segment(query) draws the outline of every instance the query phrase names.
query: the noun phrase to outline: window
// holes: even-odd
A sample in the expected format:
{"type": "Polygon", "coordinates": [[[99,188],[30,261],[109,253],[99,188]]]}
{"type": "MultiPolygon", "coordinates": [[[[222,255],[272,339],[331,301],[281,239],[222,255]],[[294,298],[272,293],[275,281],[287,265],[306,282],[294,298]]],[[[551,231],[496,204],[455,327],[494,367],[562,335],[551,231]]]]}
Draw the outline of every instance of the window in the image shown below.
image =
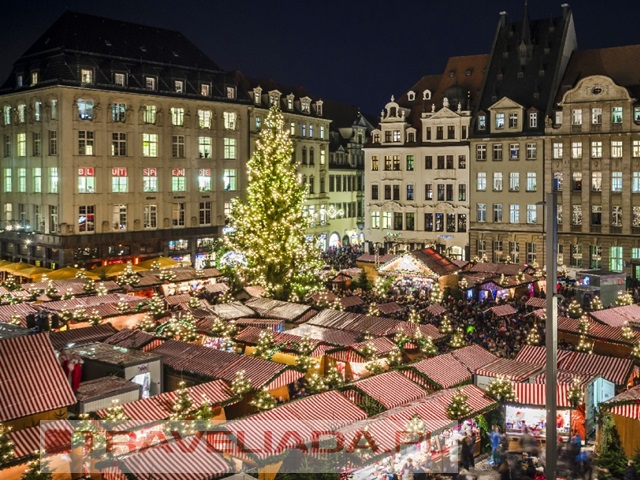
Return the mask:
{"type": "Polygon", "coordinates": [[[459,184],[458,187],[458,201],[466,201],[466,184],[459,184]]]}
{"type": "Polygon", "coordinates": [[[526,245],[527,259],[527,263],[530,265],[536,262],[536,243],[531,243],[527,242],[526,245]]]}
{"type": "Polygon", "coordinates": [[[172,203],[172,227],[185,227],[185,203],[172,203]]]}
{"type": "Polygon", "coordinates": [[[493,222],[496,223],[501,223],[503,219],[503,204],[494,204],[493,207],[493,222]]]}
{"type": "Polygon", "coordinates": [[[580,205],[573,205],[572,208],[572,225],[573,225],[577,226],[582,225],[582,206],[580,205]]]}
{"type": "Polygon", "coordinates": [[[411,212],[407,212],[409,213],[405,213],[405,230],[407,230],[411,231],[415,230],[415,214],[411,212]]]}
{"type": "Polygon", "coordinates": [[[374,155],[374,156],[371,157],[371,171],[378,171],[379,169],[379,162],[378,157],[374,155]]]}
{"type": "Polygon", "coordinates": [[[224,128],[228,130],[236,130],[237,126],[237,113],[235,112],[223,112],[223,120],[224,128]]]}
{"type": "Polygon", "coordinates": [[[487,241],[485,240],[477,240],[477,256],[481,258],[486,257],[487,241]]]}
{"type": "Polygon", "coordinates": [[[563,190],[563,173],[561,172],[554,172],[553,183],[553,190],[559,192],[563,190]]]}
{"type": "Polygon", "coordinates": [[[32,135],[32,148],[33,156],[40,156],[41,154],[41,136],[40,132],[33,132],[32,135]]]}
{"type": "Polygon", "coordinates": [[[186,191],[186,183],[185,174],[186,172],[184,168],[174,168],[172,170],[171,187],[171,191],[174,192],[186,191]]]}
{"type": "Polygon", "coordinates": [[[610,249],[610,270],[616,272],[622,272],[624,264],[623,257],[623,246],[611,246],[610,249]]]}
{"type": "Polygon", "coordinates": [[[425,156],[425,169],[432,169],[433,167],[433,157],[431,156],[425,156]]]}
{"type": "Polygon", "coordinates": [[[519,263],[519,253],[520,251],[518,242],[509,242],[509,254],[511,258],[511,261],[515,263],[519,263]]]}
{"type": "Polygon", "coordinates": [[[310,124],[309,127],[309,138],[313,138],[314,125],[312,124],[310,124]]]}
{"type": "Polygon", "coordinates": [[[444,169],[445,167],[445,157],[444,155],[440,155],[438,156],[437,157],[437,169],[444,169]]]}
{"type": "Polygon", "coordinates": [[[486,191],[487,173],[485,172],[477,172],[477,191],[486,191]]]}
{"type": "Polygon", "coordinates": [[[143,149],[143,157],[158,157],[158,134],[152,134],[142,133],[143,149]]]}
{"type": "Polygon", "coordinates": [[[53,156],[57,155],[57,131],[55,130],[50,130],[49,133],[49,156],[53,156]]]}
{"type": "Polygon", "coordinates": [[[538,116],[537,112],[530,112],[529,115],[529,127],[532,128],[537,128],[538,124],[538,116]]]}
{"type": "Polygon", "coordinates": [[[11,139],[10,135],[5,134],[4,137],[4,143],[3,141],[4,149],[4,157],[6,158],[11,156],[11,139]]]}
{"type": "Polygon", "coordinates": [[[236,169],[225,169],[223,177],[224,187],[225,191],[233,191],[237,190],[237,186],[236,169]]]}
{"type": "Polygon", "coordinates": [[[640,193],[640,172],[636,171],[635,170],[632,174],[632,193],[640,193]]]}
{"type": "Polygon", "coordinates": [[[592,108],[592,116],[591,123],[594,125],[598,125],[602,124],[602,108],[592,108]]]}
{"type": "Polygon", "coordinates": [[[209,110],[198,110],[198,122],[199,128],[203,128],[210,129],[212,126],[212,112],[209,110]]]}
{"type": "MultiPolygon", "coordinates": [[[[326,163],[326,152],[324,148],[321,148],[320,151],[320,165],[325,165],[326,163]]],[[[413,171],[413,168],[412,169],[413,171]]]]}
{"type": "Polygon", "coordinates": [[[26,191],[26,183],[27,185],[26,176],[26,168],[18,168],[18,192],[25,193],[26,191]]]}
{"type": "Polygon", "coordinates": [[[509,206],[509,219],[510,223],[520,223],[520,205],[518,204],[512,204],[510,205],[509,206]]]}
{"type": "Polygon", "coordinates": [[[495,128],[498,129],[504,129],[505,121],[505,114],[503,113],[496,113],[495,116],[495,128]]]}
{"type": "Polygon", "coordinates": [[[400,165],[400,156],[398,155],[393,155],[393,170],[395,171],[399,171],[401,170],[400,165]]]}
{"type": "Polygon", "coordinates": [[[182,135],[172,135],[172,158],[185,158],[185,137],[182,135]]]}
{"type": "Polygon", "coordinates": [[[199,225],[211,225],[211,201],[200,201],[199,204],[199,225]]]}
{"type": "Polygon", "coordinates": [[[158,192],[158,185],[157,168],[143,168],[143,192],[147,193],[152,192],[158,192]]]}
{"type": "Polygon", "coordinates": [[[602,247],[597,245],[590,245],[590,269],[598,269],[602,268],[602,247]]]}
{"type": "Polygon", "coordinates": [[[496,262],[500,262],[501,257],[503,254],[503,241],[494,241],[493,244],[493,261],[496,262]]]}
{"type": "Polygon", "coordinates": [[[18,157],[24,157],[27,155],[26,140],[26,133],[18,133],[17,136],[17,152],[16,152],[18,157]]]}
{"type": "Polygon", "coordinates": [[[112,156],[127,156],[127,150],[126,133],[112,133],[112,139],[111,152],[112,156]]]}
{"type": "Polygon", "coordinates": [[[212,137],[204,136],[199,136],[198,139],[198,144],[199,158],[210,158],[212,150],[212,137]]]}
{"type": "Polygon", "coordinates": [[[84,120],[93,120],[93,115],[94,103],[92,100],[78,99],[77,102],[79,119],[84,120]]]}
{"type": "Polygon", "coordinates": [[[478,130],[485,130],[486,128],[486,116],[484,115],[480,115],[479,117],[478,115],[477,126],[478,130]]]}
{"type": "Polygon", "coordinates": [[[199,169],[198,178],[199,191],[203,192],[212,190],[211,173],[211,169],[199,169]]]}
{"type": "Polygon", "coordinates": [[[414,169],[414,155],[407,155],[406,158],[406,170],[409,171],[413,171],[414,169]]]}
{"type": "MultiPolygon", "coordinates": [[[[393,194],[393,200],[400,200],[400,185],[394,185],[392,186],[393,194]]],[[[443,196],[444,198],[444,194],[443,192],[443,196]]],[[[439,188],[440,190],[440,185],[439,188]]]]}
{"type": "Polygon", "coordinates": [[[320,126],[320,139],[324,139],[325,137],[325,128],[324,126],[320,126]]]}
{"type": "Polygon", "coordinates": [[[83,232],[87,233],[95,231],[95,205],[89,205],[85,206],[78,206],[78,230],[81,234],[83,232]]]}
{"type": "Polygon", "coordinates": [[[622,192],[623,181],[622,178],[622,172],[612,172],[611,185],[611,191],[614,192],[622,192]]]}
{"type": "Polygon", "coordinates": [[[436,213],[435,216],[435,230],[436,232],[440,232],[444,231],[444,214],[440,213],[436,213]]]}
{"type": "Polygon", "coordinates": [[[572,125],[582,125],[583,121],[582,120],[582,109],[572,109],[572,116],[571,114],[572,121],[572,125]]]}
{"type": "Polygon", "coordinates": [[[81,69],[81,83],[88,84],[93,83],[93,71],[89,69],[81,69]]]}
{"type": "Polygon", "coordinates": [[[632,155],[635,159],[636,158],[640,157],[640,140],[633,140],[632,149],[632,155]]]}
{"type": "MultiPolygon", "coordinates": [[[[301,124],[301,135],[302,137],[306,137],[306,124],[302,123],[304,124],[301,124]]],[[[388,131],[387,133],[389,133],[388,131]]]]}
{"type": "Polygon", "coordinates": [[[446,184],[446,201],[453,201],[453,184],[446,184]]]}
{"type": "Polygon", "coordinates": [[[177,93],[183,93],[184,91],[184,82],[181,80],[175,80],[174,83],[174,91],[177,93]]]}
{"type": "Polygon", "coordinates": [[[120,230],[126,230],[127,226],[127,205],[114,205],[112,211],[112,222],[113,230],[119,231],[120,230]]]}
{"type": "Polygon", "coordinates": [[[122,103],[113,103],[112,106],[112,122],[125,122],[126,116],[126,104],[122,103]]]}
{"type": "Polygon", "coordinates": [[[433,231],[434,223],[433,214],[431,213],[425,213],[424,216],[424,230],[427,231],[433,231]]]}
{"type": "Polygon", "coordinates": [[[436,138],[437,140],[441,140],[444,139],[444,130],[443,126],[437,126],[436,129],[436,138]]]}
{"type": "Polygon", "coordinates": [[[537,222],[537,206],[534,204],[531,204],[527,205],[527,223],[532,224],[538,223],[537,222]]]}
{"type": "Polygon", "coordinates": [[[582,142],[572,142],[571,147],[571,157],[575,159],[579,159],[582,158],[582,142]]]}
{"type": "Polygon", "coordinates": [[[503,157],[502,152],[503,154],[503,145],[501,144],[493,144],[493,160],[496,161],[502,161],[503,157]]]}
{"type": "Polygon", "coordinates": [[[433,200],[433,188],[432,184],[425,184],[425,200],[433,200]]]}
{"type": "Polygon", "coordinates": [[[36,122],[40,122],[42,118],[42,102],[40,101],[35,101],[34,106],[34,119],[36,122]]]}
{"type": "Polygon", "coordinates": [[[486,222],[486,203],[478,203],[477,206],[477,222],[486,222]]]}
{"type": "Polygon", "coordinates": [[[58,211],[57,206],[50,205],[49,208],[49,232],[57,232],[58,228],[58,211]]]}
{"type": "Polygon", "coordinates": [[[510,145],[510,159],[513,160],[517,160],[519,159],[519,155],[520,145],[517,143],[513,143],[511,144],[510,145]]]}
{"type": "MultiPolygon", "coordinates": [[[[385,186],[384,184],[384,199],[387,200],[391,200],[391,185],[386,184],[385,186]]],[[[340,184],[340,181],[338,181],[338,188],[340,184]]],[[[339,191],[340,191],[339,187],[338,190],[339,191]]]]}
{"type": "Polygon", "coordinates": [[[554,142],[553,145],[553,158],[556,159],[562,159],[563,157],[563,143],[559,142],[554,142]]]}
{"type": "Polygon", "coordinates": [[[612,205],[611,222],[611,226],[616,227],[622,227],[622,206],[614,205],[613,207],[612,205]]]}
{"type": "Polygon", "coordinates": [[[486,161],[487,157],[487,148],[486,144],[480,144],[476,145],[476,160],[479,161],[486,161]]]}
{"type": "Polygon", "coordinates": [[[177,126],[183,126],[184,124],[184,108],[176,107],[172,107],[170,111],[171,113],[171,119],[172,125],[177,126]]]}
{"type": "Polygon", "coordinates": [[[143,211],[143,229],[157,229],[157,205],[153,204],[145,204],[143,211]]]}
{"type": "Polygon", "coordinates": [[[122,73],[115,73],[114,76],[114,84],[117,86],[125,86],[125,75],[122,73]]]}
{"type": "Polygon", "coordinates": [[[4,168],[4,183],[3,188],[5,193],[9,193],[13,191],[12,188],[12,169],[10,168],[4,168]]]}
{"type": "Polygon", "coordinates": [[[533,160],[537,159],[537,145],[534,143],[527,143],[527,160],[533,160]]]}
{"type": "Polygon", "coordinates": [[[493,191],[502,191],[503,189],[503,176],[502,172],[494,172],[493,175],[493,191]]]}
{"type": "Polygon", "coordinates": [[[527,178],[526,191],[530,192],[534,192],[537,190],[536,173],[537,172],[527,172],[527,178]]]}
{"type": "Polygon", "coordinates": [[[632,209],[632,226],[635,227],[640,227],[640,206],[633,206],[632,209]]]}
{"type": "Polygon", "coordinates": [[[623,154],[622,145],[622,141],[611,141],[611,157],[614,158],[622,158],[623,154]]]}
{"type": "Polygon", "coordinates": [[[570,265],[573,267],[582,267],[582,257],[583,259],[582,250],[582,244],[572,244],[570,247],[571,254],[570,255],[570,265]]]}
{"type": "Polygon", "coordinates": [[[59,178],[58,169],[57,167],[52,167],[50,168],[49,169],[49,193],[58,193],[59,178]]]}
{"type": "Polygon", "coordinates": [[[572,190],[575,191],[581,191],[582,189],[582,173],[580,172],[573,172],[572,175],[572,190]]]}
{"type": "Polygon", "coordinates": [[[447,126],[447,139],[455,139],[455,126],[454,126],[450,125],[452,126],[447,126]]]}
{"type": "MultiPolygon", "coordinates": [[[[211,86],[208,84],[201,84],[200,89],[200,95],[205,97],[209,97],[210,95],[211,86]]],[[[235,98],[235,89],[232,87],[227,87],[227,98],[231,99],[235,98]]]]}
{"type": "Polygon", "coordinates": [[[371,228],[377,229],[380,228],[380,212],[375,211],[377,212],[371,212],[371,217],[370,215],[371,221],[371,228]]]}
{"type": "Polygon", "coordinates": [[[516,113],[510,113],[509,116],[509,128],[513,129],[518,128],[518,114],[516,113]]]}
{"type": "Polygon", "coordinates": [[[156,81],[155,77],[152,77],[148,76],[146,77],[145,78],[145,88],[149,90],[155,90],[156,88],[156,81]]]}
{"type": "Polygon", "coordinates": [[[225,136],[224,141],[224,158],[227,159],[236,159],[236,139],[232,138],[226,138],[225,136]]]}
{"type": "Polygon", "coordinates": [[[25,123],[26,121],[26,104],[19,104],[17,108],[18,114],[18,122],[21,123],[25,123]]]}
{"type": "Polygon", "coordinates": [[[79,155],[93,155],[94,141],[94,131],[79,131],[78,134],[79,155]]]}
{"type": "Polygon", "coordinates": [[[592,205],[591,210],[591,225],[596,226],[600,226],[602,223],[602,206],[600,205],[592,205]]]}
{"type": "Polygon", "coordinates": [[[406,200],[409,201],[413,201],[414,199],[414,186],[413,184],[410,184],[406,185],[406,200]]]}
{"type": "Polygon", "coordinates": [[[52,99],[50,102],[50,108],[51,106],[50,115],[50,119],[52,120],[56,120],[58,116],[57,114],[58,112],[57,107],[57,103],[58,103],[56,99],[52,99]]]}
{"type": "Polygon", "coordinates": [[[458,155],[458,169],[465,169],[466,167],[466,156],[464,155],[458,155]]]}
{"type": "Polygon", "coordinates": [[[128,184],[127,169],[120,167],[112,167],[112,193],[128,193],[128,184]]]}
{"type": "Polygon", "coordinates": [[[42,169],[38,167],[36,167],[32,169],[33,192],[36,193],[42,193],[42,169]]]}
{"type": "Polygon", "coordinates": [[[519,177],[519,172],[510,172],[509,177],[509,191],[514,192],[520,191],[519,190],[520,186],[519,182],[520,176],[519,177]]]}
{"type": "Polygon", "coordinates": [[[5,126],[10,125],[11,123],[11,107],[7,105],[3,107],[3,122],[5,126]]]}
{"type": "Polygon", "coordinates": [[[611,123],[614,124],[621,124],[622,122],[622,118],[623,110],[621,106],[614,106],[613,108],[612,106],[611,119],[611,123]]]}
{"type": "Polygon", "coordinates": [[[375,184],[372,184],[371,187],[371,200],[378,200],[379,198],[379,185],[375,184]]]}
{"type": "Polygon", "coordinates": [[[154,124],[156,123],[157,113],[157,107],[154,105],[144,105],[143,110],[143,122],[146,124],[154,124]]]}
{"type": "Polygon", "coordinates": [[[255,126],[256,130],[260,130],[261,128],[261,122],[262,124],[261,118],[260,116],[256,116],[255,119],[255,126]]]}
{"type": "Polygon", "coordinates": [[[382,228],[385,229],[391,229],[392,221],[392,216],[391,212],[383,212],[382,215],[382,228]]]}

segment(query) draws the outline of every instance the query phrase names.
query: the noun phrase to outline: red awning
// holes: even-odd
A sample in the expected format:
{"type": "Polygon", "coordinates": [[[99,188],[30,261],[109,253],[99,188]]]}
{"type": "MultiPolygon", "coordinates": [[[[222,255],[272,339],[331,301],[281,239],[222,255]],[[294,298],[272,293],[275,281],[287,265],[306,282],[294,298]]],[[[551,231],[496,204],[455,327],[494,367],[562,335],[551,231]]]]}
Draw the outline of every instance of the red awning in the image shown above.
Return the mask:
{"type": "Polygon", "coordinates": [[[450,353],[449,353],[430,358],[408,365],[407,368],[414,369],[429,379],[429,382],[440,388],[447,388],[462,384],[471,381],[473,377],[471,371],[459,361],[450,353]]]}
{"type": "MultiPolygon", "coordinates": [[[[527,405],[535,405],[542,406],[546,405],[546,384],[538,383],[514,383],[513,385],[516,398],[515,403],[527,405]]],[[[568,400],[567,394],[572,385],[564,384],[560,384],[556,386],[557,394],[557,406],[561,408],[567,408],[571,406],[568,400]]]]}
{"type": "Polygon", "coordinates": [[[398,371],[390,371],[354,382],[346,387],[359,390],[388,409],[397,407],[426,396],[427,392],[398,371]]]}

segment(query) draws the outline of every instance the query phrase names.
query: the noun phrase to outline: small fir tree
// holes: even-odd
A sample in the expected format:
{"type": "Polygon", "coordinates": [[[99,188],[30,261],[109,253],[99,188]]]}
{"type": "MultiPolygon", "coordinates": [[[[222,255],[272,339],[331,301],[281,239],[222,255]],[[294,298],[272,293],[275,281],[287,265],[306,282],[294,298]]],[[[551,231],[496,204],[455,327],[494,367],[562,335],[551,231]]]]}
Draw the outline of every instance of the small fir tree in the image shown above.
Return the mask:
{"type": "Polygon", "coordinates": [[[335,365],[332,365],[329,369],[325,377],[325,381],[329,389],[339,388],[344,385],[344,379],[341,373],[340,373],[335,365]]]}
{"type": "Polygon", "coordinates": [[[125,421],[130,419],[126,414],[124,408],[120,403],[118,399],[114,399],[111,403],[111,406],[106,409],[102,418],[106,421],[125,421]]]}
{"type": "Polygon", "coordinates": [[[196,296],[191,296],[188,303],[189,308],[196,309],[200,307],[200,299],[196,296]]]}
{"type": "Polygon", "coordinates": [[[170,417],[171,421],[187,420],[190,416],[194,407],[194,405],[184,381],[180,381],[178,390],[174,391],[176,395],[172,407],[172,413],[170,417]]]}
{"type": "Polygon", "coordinates": [[[89,293],[94,293],[96,290],[95,281],[92,279],[87,279],[83,286],[82,287],[84,291],[85,292],[91,294],[89,293]]]}
{"type": "Polygon", "coordinates": [[[587,315],[582,315],[579,322],[578,327],[578,332],[582,335],[587,335],[589,331],[590,327],[590,324],[589,319],[587,315]]]}
{"type": "Polygon", "coordinates": [[[366,370],[375,375],[383,372],[387,369],[387,365],[385,361],[381,358],[375,354],[370,360],[365,363],[366,370]]]}
{"type": "Polygon", "coordinates": [[[633,296],[630,291],[619,291],[616,300],[616,306],[622,306],[631,305],[634,303],[633,296]]]}
{"type": "Polygon", "coordinates": [[[376,302],[371,302],[368,307],[367,315],[372,316],[380,316],[381,313],[376,302]]]}
{"type": "Polygon", "coordinates": [[[59,298],[60,296],[59,290],[54,285],[53,281],[49,280],[46,284],[46,286],[44,290],[44,294],[51,298],[59,298]]]}
{"type": "Polygon", "coordinates": [[[597,295],[595,296],[594,296],[590,303],[590,307],[591,311],[596,311],[603,310],[604,308],[599,296],[597,295]]]}
{"type": "Polygon", "coordinates": [[[96,287],[96,295],[99,296],[104,296],[108,294],[108,290],[104,282],[99,282],[97,286],[96,287]]]}
{"type": "Polygon", "coordinates": [[[464,394],[462,390],[458,389],[454,394],[447,408],[447,416],[452,420],[462,420],[470,414],[472,410],[467,402],[468,396],[464,394]]]}
{"type": "Polygon", "coordinates": [[[363,346],[360,351],[360,352],[365,359],[368,360],[372,358],[376,355],[377,351],[377,349],[375,346],[372,341],[367,341],[363,346]]]}
{"type": "Polygon", "coordinates": [[[574,378],[570,387],[567,392],[567,399],[569,403],[574,409],[578,407],[583,401],[584,396],[583,391],[580,385],[580,382],[578,378],[574,378]]]}
{"type": "Polygon", "coordinates": [[[194,420],[210,420],[214,415],[214,411],[213,406],[211,402],[207,397],[203,397],[201,404],[197,407],[193,413],[194,420]]]}
{"type": "Polygon", "coordinates": [[[121,314],[122,314],[126,313],[129,309],[129,302],[128,302],[123,298],[122,298],[117,302],[116,306],[116,310],[121,314]]]}
{"type": "Polygon", "coordinates": [[[629,340],[633,339],[635,337],[634,333],[626,320],[624,323],[622,327],[621,328],[621,335],[624,339],[629,340]]]}
{"type": "Polygon", "coordinates": [[[20,326],[22,325],[22,316],[17,312],[19,311],[13,311],[9,319],[9,323],[13,325],[20,326]]]}
{"type": "Polygon", "coordinates": [[[453,349],[457,349],[466,346],[466,343],[464,333],[462,329],[458,328],[453,334],[449,342],[449,346],[453,349]]]}
{"type": "Polygon", "coordinates": [[[9,462],[15,458],[15,445],[9,436],[12,429],[0,423],[0,468],[5,464],[9,462]]]}
{"type": "Polygon", "coordinates": [[[388,363],[391,368],[394,368],[402,365],[403,361],[402,351],[395,345],[389,352],[387,358],[388,363]]]}
{"type": "Polygon", "coordinates": [[[630,353],[631,358],[638,363],[639,361],[640,363],[640,340],[632,349],[630,353]]]}
{"type": "Polygon", "coordinates": [[[500,375],[490,382],[488,386],[486,391],[487,395],[501,403],[515,401],[516,398],[512,383],[507,379],[503,376],[500,375]]]}
{"type": "Polygon", "coordinates": [[[526,343],[529,345],[535,346],[539,345],[541,338],[539,331],[536,325],[528,332],[526,339],[526,343]]]}
{"type": "Polygon", "coordinates": [[[156,332],[156,322],[153,317],[153,316],[147,313],[143,317],[136,325],[135,328],[146,332],[156,332]]]}
{"type": "Polygon", "coordinates": [[[623,478],[625,474],[627,465],[627,459],[616,427],[613,419],[609,413],[602,413],[599,419],[601,436],[598,445],[596,464],[602,469],[607,469],[614,478],[623,478]]]}
{"type": "Polygon", "coordinates": [[[416,309],[412,309],[408,317],[408,320],[410,323],[417,324],[421,322],[420,314],[418,313],[416,309]]]}
{"type": "Polygon", "coordinates": [[[405,347],[405,345],[411,341],[411,339],[410,338],[402,327],[400,327],[396,332],[394,336],[394,342],[398,348],[402,351],[404,351],[405,347]]]}
{"type": "Polygon", "coordinates": [[[328,386],[325,380],[325,378],[317,373],[314,373],[306,379],[306,387],[310,392],[315,393],[319,393],[328,390],[328,386]]]}
{"type": "Polygon", "coordinates": [[[66,301],[75,298],[72,288],[68,287],[70,288],[67,288],[64,294],[62,295],[61,300],[66,301]]]}
{"type": "Polygon", "coordinates": [[[569,317],[575,319],[579,319],[583,315],[583,311],[579,304],[576,300],[573,300],[570,304],[568,308],[567,313],[569,317]]]}
{"type": "Polygon", "coordinates": [[[257,357],[265,359],[269,359],[273,356],[275,348],[275,341],[273,333],[271,330],[262,330],[259,335],[258,341],[255,348],[254,355],[257,357]]]}
{"type": "Polygon", "coordinates": [[[416,414],[414,414],[407,423],[405,427],[405,432],[411,437],[421,436],[425,434],[427,426],[425,422],[416,414]]]}
{"type": "Polygon", "coordinates": [[[453,330],[452,324],[446,315],[443,315],[442,320],[441,318],[439,329],[439,333],[446,335],[452,332],[453,330]]]}
{"type": "Polygon", "coordinates": [[[36,458],[32,460],[28,463],[26,471],[22,474],[21,480],[52,480],[53,476],[49,469],[49,463],[46,461],[41,461],[42,456],[44,456],[44,452],[36,452],[36,458]]]}
{"type": "Polygon", "coordinates": [[[435,281],[434,281],[431,288],[430,295],[430,301],[432,304],[441,303],[443,298],[443,294],[440,287],[439,282],[435,281]]]}
{"type": "Polygon", "coordinates": [[[3,285],[7,290],[12,291],[19,289],[20,287],[18,283],[13,275],[8,275],[3,284],[3,285]]]}
{"type": "Polygon", "coordinates": [[[576,347],[576,351],[586,353],[592,353],[593,351],[594,342],[589,341],[586,336],[587,335],[581,334],[579,337],[579,341],[577,346],[576,347]]]}
{"type": "Polygon", "coordinates": [[[115,281],[120,286],[130,286],[132,287],[136,285],[140,282],[140,276],[134,272],[133,267],[129,262],[125,268],[123,272],[117,277],[115,281]]]}
{"type": "Polygon", "coordinates": [[[250,379],[246,378],[245,371],[237,371],[230,387],[231,390],[234,395],[240,397],[251,391],[252,388],[250,379]]]}
{"type": "Polygon", "coordinates": [[[261,411],[271,410],[276,406],[276,402],[274,398],[268,391],[266,387],[261,390],[257,392],[254,398],[250,403],[254,407],[261,411]]]}
{"type": "Polygon", "coordinates": [[[438,349],[433,340],[432,336],[425,336],[419,345],[419,352],[428,357],[432,357],[438,355],[438,349]]]}
{"type": "Polygon", "coordinates": [[[164,314],[166,309],[164,300],[160,296],[158,293],[154,293],[148,302],[149,312],[157,319],[161,318],[164,314]]]}
{"type": "Polygon", "coordinates": [[[231,233],[225,237],[227,248],[240,255],[242,259],[236,266],[240,275],[249,284],[256,284],[264,287],[267,296],[285,300],[295,294],[298,298],[306,298],[309,292],[319,287],[319,271],[322,267],[319,250],[314,241],[306,241],[307,229],[311,219],[305,214],[304,205],[307,187],[300,182],[296,164],[291,161],[293,145],[283,116],[277,107],[273,107],[265,120],[253,155],[247,163],[248,179],[246,200],[232,199],[230,218],[231,233]]]}
{"type": "Polygon", "coordinates": [[[87,320],[90,324],[95,326],[100,324],[102,320],[102,318],[98,310],[96,309],[92,309],[87,316],[87,320]]]}

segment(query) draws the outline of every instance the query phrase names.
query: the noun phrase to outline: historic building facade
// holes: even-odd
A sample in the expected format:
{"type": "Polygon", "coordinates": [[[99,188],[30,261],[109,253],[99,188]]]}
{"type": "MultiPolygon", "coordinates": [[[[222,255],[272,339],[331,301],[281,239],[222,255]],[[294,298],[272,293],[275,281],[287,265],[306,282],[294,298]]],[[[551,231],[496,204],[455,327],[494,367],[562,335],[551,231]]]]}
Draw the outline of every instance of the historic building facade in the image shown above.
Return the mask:
{"type": "Polygon", "coordinates": [[[0,131],[3,141],[0,254],[3,259],[26,261],[53,268],[71,264],[90,265],[139,259],[160,253],[193,262],[205,255],[214,237],[220,234],[225,221],[225,205],[246,185],[245,162],[248,155],[247,102],[238,101],[236,82],[179,33],[67,12],[15,64],[12,74],[2,88],[0,103],[3,115],[0,131]]]}
{"type": "Polygon", "coordinates": [[[552,109],[554,97],[572,51],[577,47],[572,15],[568,5],[564,5],[562,17],[530,21],[526,7],[523,19],[519,22],[508,22],[506,13],[501,14],[482,93],[472,126],[470,185],[471,210],[470,233],[471,256],[495,262],[508,261],[519,263],[544,263],[543,216],[544,187],[545,122],[552,109]]]}
{"type": "Polygon", "coordinates": [[[489,55],[451,57],[443,75],[425,76],[397,101],[392,98],[382,112],[379,128],[372,132],[372,140],[365,150],[366,199],[365,204],[365,237],[370,242],[370,249],[384,247],[386,251],[411,250],[433,245],[440,252],[461,260],[468,258],[468,229],[469,207],[468,187],[469,131],[473,103],[478,97],[489,55]]]}
{"type": "Polygon", "coordinates": [[[640,46],[628,46],[575,52],[564,76],[553,121],[547,126],[546,169],[549,173],[545,182],[545,190],[558,192],[558,263],[572,269],[600,269],[627,273],[637,279],[640,272],[640,107],[637,100],[640,89],[640,80],[632,72],[637,71],[640,46]]]}

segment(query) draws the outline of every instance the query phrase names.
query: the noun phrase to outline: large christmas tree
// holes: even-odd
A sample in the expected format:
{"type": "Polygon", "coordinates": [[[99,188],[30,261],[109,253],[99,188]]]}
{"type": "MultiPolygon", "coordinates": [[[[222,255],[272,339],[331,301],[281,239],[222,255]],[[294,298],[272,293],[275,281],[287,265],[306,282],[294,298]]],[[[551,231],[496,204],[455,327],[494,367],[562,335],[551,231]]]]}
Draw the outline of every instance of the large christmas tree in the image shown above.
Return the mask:
{"type": "Polygon", "coordinates": [[[306,230],[310,222],[303,209],[307,187],[300,182],[295,164],[292,160],[293,146],[282,115],[275,106],[266,118],[256,145],[256,151],[248,162],[248,181],[246,201],[234,199],[229,221],[233,231],[226,238],[228,249],[242,256],[243,260],[237,262],[236,269],[245,283],[264,286],[267,295],[280,299],[304,298],[310,290],[318,285],[318,271],[321,266],[319,252],[314,242],[307,240],[306,230]]]}

